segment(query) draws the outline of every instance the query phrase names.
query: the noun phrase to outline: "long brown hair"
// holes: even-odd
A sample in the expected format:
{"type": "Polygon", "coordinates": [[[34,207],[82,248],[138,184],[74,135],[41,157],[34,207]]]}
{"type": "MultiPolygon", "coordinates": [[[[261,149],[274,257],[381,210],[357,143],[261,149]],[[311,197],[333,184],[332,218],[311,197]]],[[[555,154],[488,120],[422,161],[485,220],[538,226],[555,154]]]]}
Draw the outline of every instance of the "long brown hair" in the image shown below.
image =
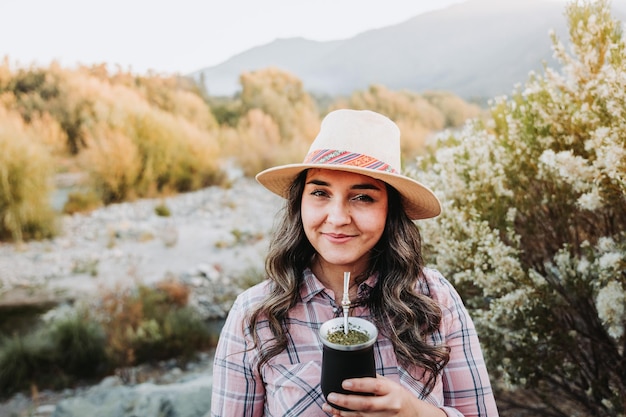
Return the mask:
{"type": "MultiPolygon", "coordinates": [[[[421,239],[417,226],[408,217],[402,208],[401,195],[392,187],[387,185],[389,207],[384,233],[373,249],[366,277],[374,273],[380,274],[377,283],[364,303],[369,307],[373,321],[392,343],[399,362],[406,367],[424,368],[424,396],[431,392],[436,382],[436,378],[449,359],[449,348],[444,345],[433,346],[426,342],[426,336],[438,328],[442,317],[441,309],[433,299],[426,295],[415,293],[415,287],[423,266],[421,251],[421,239]]],[[[289,311],[299,300],[299,290],[304,269],[309,266],[316,253],[306,237],[301,220],[301,202],[307,171],[303,171],[292,183],[287,200],[271,241],[265,267],[268,277],[272,282],[270,293],[249,315],[247,323],[256,347],[262,347],[260,355],[259,368],[286,348],[288,329],[284,323],[289,311]],[[266,320],[275,339],[262,343],[257,332],[257,325],[261,319],[266,320]]]]}

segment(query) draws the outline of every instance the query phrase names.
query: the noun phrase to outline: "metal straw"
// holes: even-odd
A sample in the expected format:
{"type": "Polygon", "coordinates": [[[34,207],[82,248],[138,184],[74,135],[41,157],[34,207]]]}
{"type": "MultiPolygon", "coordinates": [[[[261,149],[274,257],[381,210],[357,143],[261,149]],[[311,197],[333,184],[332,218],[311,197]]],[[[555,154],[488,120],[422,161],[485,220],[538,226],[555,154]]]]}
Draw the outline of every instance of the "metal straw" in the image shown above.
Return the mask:
{"type": "Polygon", "coordinates": [[[347,336],[348,332],[348,320],[350,301],[349,294],[349,290],[350,272],[344,272],[344,284],[343,291],[342,304],[344,316],[344,332],[347,336]]]}

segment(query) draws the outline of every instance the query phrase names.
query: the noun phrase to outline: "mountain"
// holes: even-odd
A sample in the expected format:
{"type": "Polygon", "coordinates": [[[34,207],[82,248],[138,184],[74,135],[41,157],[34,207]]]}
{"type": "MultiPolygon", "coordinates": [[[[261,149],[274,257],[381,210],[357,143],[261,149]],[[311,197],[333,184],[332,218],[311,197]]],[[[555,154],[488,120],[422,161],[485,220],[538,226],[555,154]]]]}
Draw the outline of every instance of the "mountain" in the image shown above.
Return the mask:
{"type": "Polygon", "coordinates": [[[268,44],[249,49],[218,65],[190,74],[196,79],[202,78],[210,96],[231,95],[240,90],[239,75],[243,72],[274,66],[290,72],[301,79],[307,92],[334,96],[351,94],[354,90],[363,90],[374,84],[381,84],[391,89],[419,92],[426,90],[443,90],[452,92],[466,99],[482,99],[510,93],[516,83],[525,83],[531,70],[541,71],[544,62],[553,67],[557,66],[552,56],[549,30],[553,30],[564,43],[568,38],[564,3],[546,0],[469,0],[443,9],[418,15],[398,24],[379,29],[367,31],[345,40],[321,42],[300,38],[278,39],[268,44]]]}

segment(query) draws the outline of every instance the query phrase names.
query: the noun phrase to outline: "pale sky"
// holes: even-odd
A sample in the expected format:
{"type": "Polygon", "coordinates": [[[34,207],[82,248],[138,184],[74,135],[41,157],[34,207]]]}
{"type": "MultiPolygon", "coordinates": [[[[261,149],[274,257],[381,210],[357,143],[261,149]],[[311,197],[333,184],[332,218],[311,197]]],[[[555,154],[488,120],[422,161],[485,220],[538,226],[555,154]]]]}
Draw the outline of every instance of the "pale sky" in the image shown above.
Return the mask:
{"type": "Polygon", "coordinates": [[[466,0],[182,0],[0,0],[0,59],[7,56],[12,66],[47,65],[54,59],[64,65],[107,63],[113,70],[117,64],[124,70],[142,73],[151,70],[160,73],[177,73],[184,74],[221,63],[231,57],[252,47],[268,43],[278,38],[299,37],[320,41],[346,39],[365,31],[402,22],[424,12],[445,7],[466,0]]]}

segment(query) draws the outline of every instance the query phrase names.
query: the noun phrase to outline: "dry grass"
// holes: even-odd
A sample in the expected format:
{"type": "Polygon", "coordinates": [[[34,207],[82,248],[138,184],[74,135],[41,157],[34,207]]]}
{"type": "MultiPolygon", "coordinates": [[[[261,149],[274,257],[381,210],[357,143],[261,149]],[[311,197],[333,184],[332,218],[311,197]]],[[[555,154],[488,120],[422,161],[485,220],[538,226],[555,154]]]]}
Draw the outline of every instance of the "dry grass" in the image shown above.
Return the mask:
{"type": "MultiPolygon", "coordinates": [[[[12,71],[5,59],[0,65],[0,108],[4,108],[2,119],[11,119],[1,127],[5,147],[9,146],[0,159],[19,153],[3,166],[2,226],[0,238],[20,239],[50,235],[53,229],[48,210],[44,209],[49,191],[41,180],[57,172],[81,170],[89,174],[92,193],[74,196],[69,212],[145,197],[156,197],[195,190],[212,185],[227,185],[223,162],[234,161],[249,177],[268,167],[302,160],[319,128],[321,118],[315,102],[304,89],[301,81],[292,74],[273,68],[241,74],[242,94],[220,107],[223,124],[219,125],[199,88],[186,78],[154,75],[140,76],[120,71],[111,74],[105,65],[65,69],[54,63],[47,68],[23,68],[12,71]]],[[[404,158],[411,158],[422,151],[426,138],[434,131],[463,119],[469,110],[454,96],[432,93],[423,97],[409,92],[393,92],[381,86],[372,86],[369,90],[355,93],[349,100],[337,101],[332,107],[368,108],[385,114],[398,123],[402,132],[404,158]]]]}
{"type": "Polygon", "coordinates": [[[49,202],[49,197],[52,187],[50,179],[53,168],[52,161],[45,147],[33,138],[33,133],[22,121],[18,114],[6,110],[0,106],[0,238],[9,238],[20,243],[24,239],[49,237],[55,234],[56,228],[55,216],[49,202]]]}
{"type": "Polygon", "coordinates": [[[106,203],[128,200],[138,197],[152,197],[164,194],[194,190],[223,181],[223,176],[217,163],[219,159],[219,150],[216,133],[211,130],[216,124],[206,104],[197,96],[186,90],[174,89],[169,79],[161,80],[157,77],[140,79],[132,88],[128,80],[120,76],[111,80],[101,75],[96,77],[84,71],[78,74],[68,75],[68,82],[75,94],[99,97],[93,106],[93,121],[85,132],[87,148],[82,158],[103,198],[106,203]]]}
{"type": "Polygon", "coordinates": [[[131,138],[118,131],[114,131],[107,126],[102,126],[100,131],[93,132],[98,136],[88,138],[88,148],[80,155],[88,169],[93,180],[104,202],[130,200],[135,197],[135,187],[141,168],[140,156],[136,145],[131,138]]]}

